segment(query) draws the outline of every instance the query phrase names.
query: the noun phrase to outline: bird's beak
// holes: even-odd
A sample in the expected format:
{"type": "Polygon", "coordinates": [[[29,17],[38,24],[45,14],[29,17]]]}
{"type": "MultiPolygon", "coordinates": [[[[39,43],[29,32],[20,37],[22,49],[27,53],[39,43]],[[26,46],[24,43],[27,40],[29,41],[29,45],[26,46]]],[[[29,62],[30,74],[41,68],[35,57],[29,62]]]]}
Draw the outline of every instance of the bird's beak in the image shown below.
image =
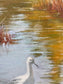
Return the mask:
{"type": "Polygon", "coordinates": [[[40,67],[35,63],[34,61],[34,65],[37,67],[40,67]]]}

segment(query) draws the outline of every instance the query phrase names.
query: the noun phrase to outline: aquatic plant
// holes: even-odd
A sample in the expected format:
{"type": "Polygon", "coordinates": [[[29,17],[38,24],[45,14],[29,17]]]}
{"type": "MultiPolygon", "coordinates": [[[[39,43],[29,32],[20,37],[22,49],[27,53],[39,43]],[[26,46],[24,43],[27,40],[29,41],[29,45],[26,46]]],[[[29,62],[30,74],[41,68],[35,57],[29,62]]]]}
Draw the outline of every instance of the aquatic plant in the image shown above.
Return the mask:
{"type": "Polygon", "coordinates": [[[0,27],[0,42],[1,44],[5,43],[6,46],[7,43],[11,43],[12,41],[12,37],[10,33],[9,35],[9,33],[4,31],[4,26],[2,24],[0,27]]]}

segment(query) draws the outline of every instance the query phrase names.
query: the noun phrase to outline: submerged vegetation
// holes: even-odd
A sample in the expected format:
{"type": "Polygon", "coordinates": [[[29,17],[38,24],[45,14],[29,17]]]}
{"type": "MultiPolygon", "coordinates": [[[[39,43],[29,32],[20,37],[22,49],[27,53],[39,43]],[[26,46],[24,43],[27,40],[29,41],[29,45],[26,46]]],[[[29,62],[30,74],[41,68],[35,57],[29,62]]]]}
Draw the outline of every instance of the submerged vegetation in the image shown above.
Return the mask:
{"type": "Polygon", "coordinates": [[[63,1],[61,0],[38,0],[34,2],[33,3],[33,7],[37,9],[44,10],[44,9],[47,10],[52,13],[57,13],[57,15],[63,16],[63,1]]]}
{"type": "Polygon", "coordinates": [[[3,42],[6,46],[6,44],[11,42],[12,41],[11,36],[11,35],[6,32],[4,32],[4,26],[2,24],[0,27],[0,43],[3,44],[3,42]]]}

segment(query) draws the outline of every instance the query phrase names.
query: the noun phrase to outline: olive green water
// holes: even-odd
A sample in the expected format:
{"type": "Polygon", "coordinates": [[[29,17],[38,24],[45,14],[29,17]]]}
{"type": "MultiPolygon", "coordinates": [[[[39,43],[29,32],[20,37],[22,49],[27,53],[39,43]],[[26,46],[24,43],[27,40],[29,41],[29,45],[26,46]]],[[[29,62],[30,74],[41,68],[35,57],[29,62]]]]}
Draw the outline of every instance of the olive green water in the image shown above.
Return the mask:
{"type": "Polygon", "coordinates": [[[1,22],[3,18],[6,17],[6,20],[4,22],[5,27],[5,31],[9,32],[10,31],[16,32],[17,36],[17,37],[15,38],[19,40],[13,42],[13,43],[8,46],[8,48],[4,47],[1,44],[0,47],[0,84],[7,84],[8,81],[13,79],[13,78],[18,76],[21,75],[25,74],[26,70],[26,61],[27,57],[32,56],[30,57],[35,57],[35,61],[39,66],[39,68],[36,68],[34,65],[33,68],[34,74],[35,84],[63,84],[63,20],[62,18],[54,17],[49,13],[45,11],[33,10],[32,5],[33,4],[29,1],[21,0],[15,1],[17,0],[11,1],[1,0],[0,3],[0,20],[1,22]]]}

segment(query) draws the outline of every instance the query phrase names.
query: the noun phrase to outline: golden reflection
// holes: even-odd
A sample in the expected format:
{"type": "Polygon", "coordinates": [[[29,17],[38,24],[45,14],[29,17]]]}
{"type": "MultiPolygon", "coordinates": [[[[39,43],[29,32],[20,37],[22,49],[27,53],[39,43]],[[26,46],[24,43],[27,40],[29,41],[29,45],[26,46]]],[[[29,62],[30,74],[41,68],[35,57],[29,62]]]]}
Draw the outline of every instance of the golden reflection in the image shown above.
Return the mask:
{"type": "Polygon", "coordinates": [[[60,72],[61,74],[60,69],[58,66],[54,66],[54,67],[51,71],[50,75],[53,76],[50,78],[54,81],[51,82],[54,84],[59,84],[61,82],[60,77],[60,72]]]}
{"type": "MultiPolygon", "coordinates": [[[[51,59],[53,63],[53,67],[50,73],[48,73],[52,76],[49,78],[53,80],[52,81],[51,84],[58,84],[62,81],[63,81],[61,76],[60,78],[61,68],[59,66],[59,64],[60,66],[63,60],[63,38],[62,40],[63,37],[62,32],[63,34],[62,30],[63,24],[61,21],[63,20],[55,18],[51,16],[49,15],[51,14],[44,12],[46,11],[33,11],[31,15],[29,14],[27,14],[27,19],[31,20],[33,22],[34,20],[34,22],[31,26],[32,29],[33,27],[33,31],[37,37],[38,35],[39,39],[41,37],[44,37],[44,39],[40,39],[36,40],[34,41],[37,41],[41,43],[42,41],[42,44],[44,40],[45,40],[46,44],[45,47],[46,47],[48,52],[51,52],[50,56],[48,53],[48,56],[50,57],[50,61],[51,59]],[[39,22],[35,22],[35,20],[39,20],[39,22]],[[45,37],[49,37],[47,38],[45,39],[45,37]],[[47,42],[48,41],[50,42],[47,42]]],[[[34,56],[42,56],[40,54],[38,55],[39,54],[34,54],[34,56]]]]}
{"type": "Polygon", "coordinates": [[[53,53],[54,57],[53,55],[52,59],[56,64],[60,64],[63,59],[63,43],[57,43],[53,45],[51,45],[51,46],[53,53]]]}

